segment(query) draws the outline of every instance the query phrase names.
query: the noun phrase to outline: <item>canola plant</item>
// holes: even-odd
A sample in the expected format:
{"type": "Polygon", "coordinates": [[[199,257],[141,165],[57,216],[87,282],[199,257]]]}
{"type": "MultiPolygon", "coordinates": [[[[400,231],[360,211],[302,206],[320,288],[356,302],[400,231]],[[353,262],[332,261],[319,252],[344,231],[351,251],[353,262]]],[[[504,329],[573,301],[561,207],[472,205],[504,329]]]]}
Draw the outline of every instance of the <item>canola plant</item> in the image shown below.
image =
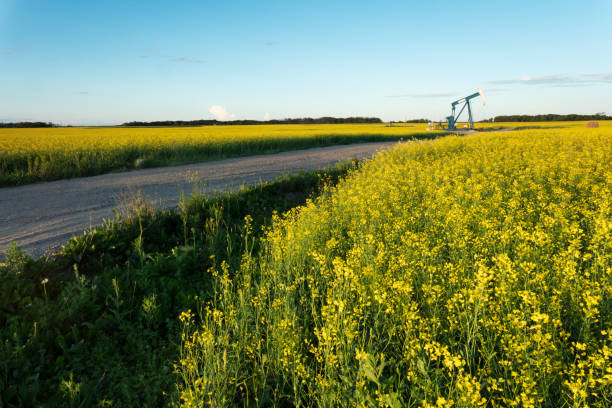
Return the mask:
{"type": "Polygon", "coordinates": [[[175,362],[180,398],[176,403],[183,406],[281,405],[286,406],[559,407],[609,407],[612,399],[612,126],[595,129],[578,127],[478,134],[403,145],[378,155],[338,185],[305,205],[275,219],[260,253],[244,255],[242,267],[234,272],[224,264],[208,271],[216,277],[214,301],[179,316],[184,326],[180,361],[175,362]]]}

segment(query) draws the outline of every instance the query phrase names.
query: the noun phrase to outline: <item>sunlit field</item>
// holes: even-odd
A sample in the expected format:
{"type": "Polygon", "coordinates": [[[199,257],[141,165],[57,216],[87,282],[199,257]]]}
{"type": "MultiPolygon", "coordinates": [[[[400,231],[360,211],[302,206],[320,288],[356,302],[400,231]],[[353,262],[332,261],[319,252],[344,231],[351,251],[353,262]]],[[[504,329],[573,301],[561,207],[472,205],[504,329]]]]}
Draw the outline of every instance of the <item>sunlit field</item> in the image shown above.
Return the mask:
{"type": "MultiPolygon", "coordinates": [[[[586,128],[589,121],[555,121],[551,122],[489,122],[475,123],[475,130],[482,130],[509,129],[515,129],[519,130],[524,129],[554,129],[558,128],[571,129],[576,129],[578,130],[586,128]]],[[[612,121],[596,121],[601,128],[608,128],[612,127],[612,121]]]]}
{"type": "MultiPolygon", "coordinates": [[[[73,177],[88,176],[132,169],[191,163],[223,158],[275,152],[321,146],[366,142],[433,138],[444,133],[428,131],[426,124],[395,124],[391,128],[386,124],[332,124],[328,125],[272,125],[132,128],[128,127],[92,127],[13,129],[0,129],[0,186],[8,186],[73,177]]],[[[534,123],[519,122],[515,123],[476,123],[476,130],[492,130],[506,128],[584,128],[587,122],[540,122],[534,123]]],[[[603,127],[611,126],[606,122],[600,122],[603,127]]]]}
{"type": "MultiPolygon", "coordinates": [[[[478,124],[488,130],[402,144],[363,163],[350,162],[322,172],[298,174],[229,194],[184,196],[176,209],[160,210],[139,199],[117,214],[117,219],[76,237],[52,257],[33,260],[13,245],[0,269],[0,406],[284,406],[329,407],[345,406],[434,407],[612,407],[612,127],[609,121],[592,130],[583,122],[552,123],[478,124]],[[523,125],[533,129],[506,131],[523,125]]],[[[365,125],[356,128],[376,129],[388,136],[422,129],[425,125],[403,128],[365,125]]],[[[152,133],[157,129],[107,129],[111,131],[152,133]]],[[[194,132],[199,128],[178,128],[165,131],[194,132]]],[[[311,126],[258,127],[304,129],[311,126]]]]}
{"type": "Polygon", "coordinates": [[[426,132],[426,125],[418,124],[390,127],[383,124],[343,124],[339,125],[270,125],[145,128],[116,127],[13,129],[0,129],[0,186],[13,185],[39,181],[92,175],[137,168],[181,164],[222,158],[338,144],[434,137],[436,133],[426,132]]]}
{"type": "Polygon", "coordinates": [[[214,277],[214,298],[180,315],[184,329],[180,359],[174,367],[180,378],[178,403],[185,406],[274,405],[278,406],[507,407],[612,406],[612,127],[590,129],[574,122],[569,128],[490,133],[448,137],[428,142],[402,145],[382,153],[317,198],[277,219],[265,237],[261,254],[244,254],[241,267],[235,270],[222,264],[207,271],[214,277]]]}

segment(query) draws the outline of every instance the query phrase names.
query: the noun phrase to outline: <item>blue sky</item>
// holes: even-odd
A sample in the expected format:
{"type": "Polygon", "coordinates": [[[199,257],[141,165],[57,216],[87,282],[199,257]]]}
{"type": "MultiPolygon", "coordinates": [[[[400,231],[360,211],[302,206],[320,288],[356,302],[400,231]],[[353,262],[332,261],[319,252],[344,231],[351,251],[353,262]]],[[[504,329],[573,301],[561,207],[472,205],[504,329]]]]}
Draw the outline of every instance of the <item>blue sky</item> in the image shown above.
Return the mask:
{"type": "Polygon", "coordinates": [[[477,119],[501,114],[536,113],[612,113],[612,1],[590,1],[365,1],[253,2],[229,1],[128,1],[0,0],[0,121],[41,120],[64,124],[116,124],[132,120],[148,120],[218,118],[258,119],[312,116],[377,116],[389,121],[422,117],[440,119],[449,113],[451,101],[482,87],[487,95],[487,105],[475,104],[477,119]]]}

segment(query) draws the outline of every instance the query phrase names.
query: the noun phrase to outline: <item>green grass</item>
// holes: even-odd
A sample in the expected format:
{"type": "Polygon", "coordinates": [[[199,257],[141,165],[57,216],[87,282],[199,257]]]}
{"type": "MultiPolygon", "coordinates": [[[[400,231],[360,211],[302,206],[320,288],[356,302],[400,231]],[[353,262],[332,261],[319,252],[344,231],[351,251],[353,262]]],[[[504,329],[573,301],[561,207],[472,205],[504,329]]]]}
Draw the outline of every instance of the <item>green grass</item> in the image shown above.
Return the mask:
{"type": "Polygon", "coordinates": [[[345,164],[325,171],[288,176],[273,182],[245,188],[238,192],[210,197],[196,194],[183,202],[177,210],[156,210],[139,200],[117,219],[94,231],[72,239],[54,260],[31,260],[15,246],[8,251],[6,264],[0,270],[0,406],[158,406],[167,404],[174,391],[175,377],[172,364],[178,360],[178,346],[182,329],[178,317],[181,312],[211,297],[214,277],[207,271],[222,264],[238,269],[243,254],[257,251],[260,236],[274,215],[304,203],[307,198],[316,195],[326,184],[333,183],[356,164],[345,164]]]}

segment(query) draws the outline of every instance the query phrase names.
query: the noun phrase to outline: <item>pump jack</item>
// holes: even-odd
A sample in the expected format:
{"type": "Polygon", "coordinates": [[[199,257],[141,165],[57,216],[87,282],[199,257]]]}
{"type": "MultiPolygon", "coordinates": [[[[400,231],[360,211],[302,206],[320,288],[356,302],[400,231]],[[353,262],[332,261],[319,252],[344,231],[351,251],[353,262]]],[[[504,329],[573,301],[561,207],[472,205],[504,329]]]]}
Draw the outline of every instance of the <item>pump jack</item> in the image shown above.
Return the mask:
{"type": "Polygon", "coordinates": [[[470,101],[475,98],[479,96],[483,99],[483,106],[486,101],[483,91],[478,87],[478,91],[472,94],[457,100],[451,103],[452,111],[451,115],[447,117],[445,122],[441,121],[436,123],[430,123],[430,128],[444,129],[451,130],[457,130],[456,124],[458,123],[458,119],[467,106],[468,118],[468,125],[469,129],[474,129],[471,105],[470,101]],[[459,104],[463,104],[461,108],[456,115],[456,109],[459,104]]]}

